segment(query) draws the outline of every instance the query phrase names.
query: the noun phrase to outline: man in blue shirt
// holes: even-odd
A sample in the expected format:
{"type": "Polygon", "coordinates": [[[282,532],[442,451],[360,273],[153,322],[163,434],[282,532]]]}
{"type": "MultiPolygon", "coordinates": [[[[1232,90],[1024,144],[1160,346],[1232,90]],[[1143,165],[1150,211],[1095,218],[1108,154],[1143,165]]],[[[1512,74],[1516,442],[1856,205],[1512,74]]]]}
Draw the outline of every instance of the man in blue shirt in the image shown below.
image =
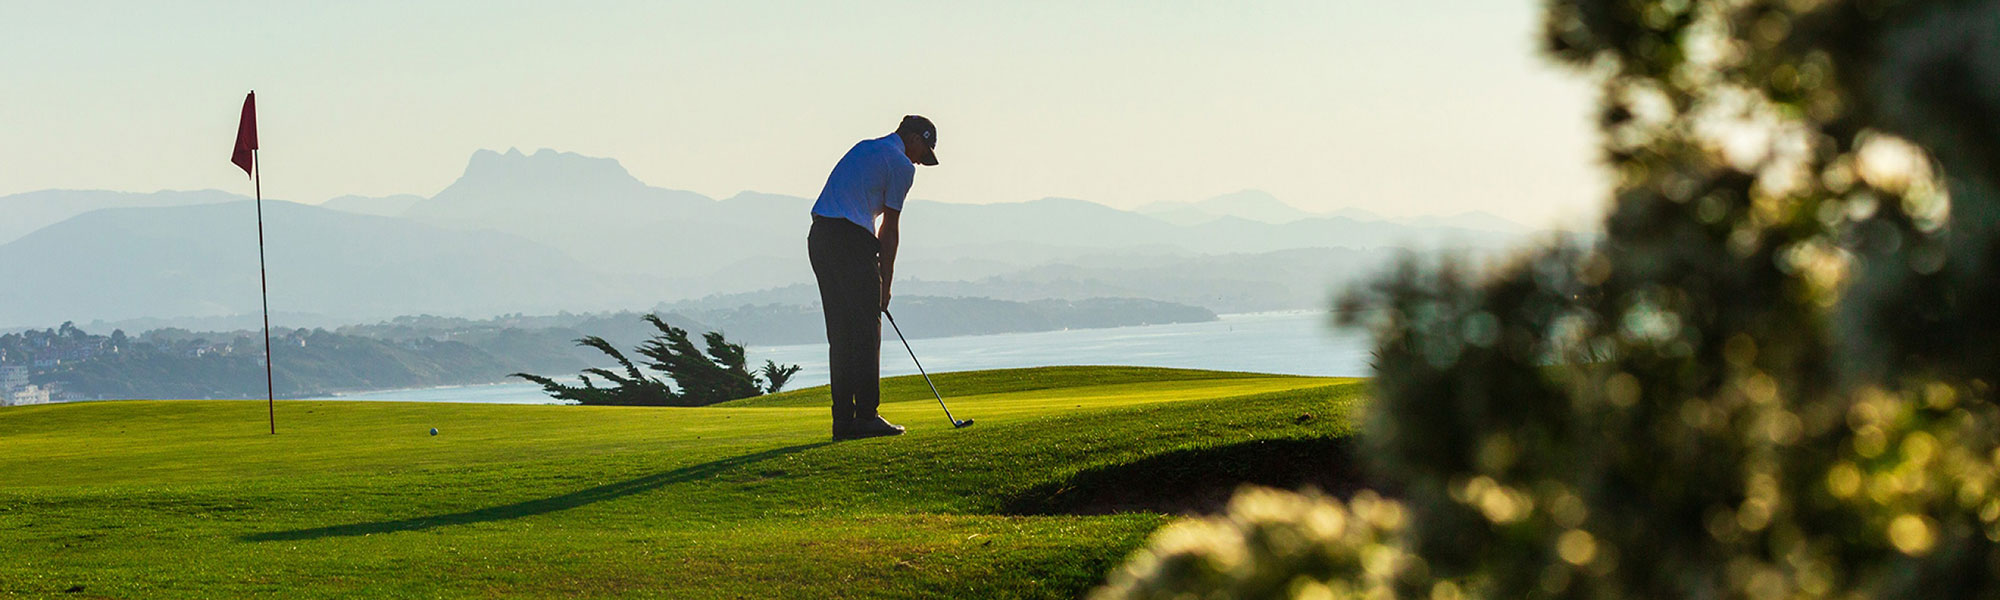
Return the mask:
{"type": "Polygon", "coordinates": [[[905,428],[887,422],[876,413],[880,402],[879,381],[880,316],[889,303],[893,269],[899,241],[899,216],[913,181],[915,164],[936,165],[936,130],[928,118],[906,115],[894,134],[857,143],[837,162],[813,207],[813,224],[808,237],[808,251],[820,292],[827,330],[831,377],[833,438],[839,440],[902,434],[905,428]]]}

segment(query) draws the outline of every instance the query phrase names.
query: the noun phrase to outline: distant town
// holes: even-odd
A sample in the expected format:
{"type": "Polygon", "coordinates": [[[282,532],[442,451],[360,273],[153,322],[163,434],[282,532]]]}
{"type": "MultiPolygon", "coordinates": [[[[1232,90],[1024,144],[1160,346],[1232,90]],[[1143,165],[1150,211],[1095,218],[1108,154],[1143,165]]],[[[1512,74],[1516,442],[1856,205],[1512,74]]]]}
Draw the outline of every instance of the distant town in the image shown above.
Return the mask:
{"type": "MultiPolygon", "coordinates": [[[[411,315],[375,324],[323,329],[284,328],[271,331],[275,368],[274,387],[278,398],[304,398],[359,391],[504,382],[514,372],[567,372],[598,365],[602,358],[576,345],[575,339],[598,335],[623,346],[637,345],[651,328],[633,312],[531,316],[516,314],[481,320],[411,315]]],[[[56,328],[20,330],[0,336],[0,406],[103,399],[217,399],[262,398],[267,393],[260,331],[199,331],[170,327],[129,335],[121,328],[98,336],[67,322],[56,328]]],[[[902,297],[905,324],[932,337],[1212,321],[1218,316],[1200,307],[1131,298],[1020,302],[985,298],[902,297]]],[[[734,341],[752,345],[817,343],[820,314],[813,306],[768,304],[710,308],[685,307],[661,315],[671,324],[693,332],[723,331],[734,341]]]]}
{"type": "Polygon", "coordinates": [[[91,335],[76,327],[73,322],[65,322],[59,328],[25,331],[0,335],[0,406],[14,406],[97,399],[96,395],[71,388],[55,378],[57,374],[81,365],[105,359],[118,359],[135,353],[193,358],[230,355],[241,338],[230,343],[211,342],[185,330],[165,329],[150,332],[142,339],[131,338],[122,330],[114,330],[109,336],[91,335]]]}
{"type": "Polygon", "coordinates": [[[30,383],[29,377],[30,371],[28,367],[18,366],[0,366],[0,406],[12,406],[50,403],[61,397],[53,385],[38,385],[30,383]]]}
{"type": "MultiPolygon", "coordinates": [[[[74,327],[73,323],[64,323],[60,329],[32,330],[0,336],[0,406],[17,406],[85,399],[62,390],[60,385],[52,382],[36,383],[32,377],[37,371],[51,369],[66,362],[80,362],[106,352],[118,352],[108,337],[90,338],[74,327]]],[[[118,331],[117,338],[124,339],[123,331],[118,331]]]]}

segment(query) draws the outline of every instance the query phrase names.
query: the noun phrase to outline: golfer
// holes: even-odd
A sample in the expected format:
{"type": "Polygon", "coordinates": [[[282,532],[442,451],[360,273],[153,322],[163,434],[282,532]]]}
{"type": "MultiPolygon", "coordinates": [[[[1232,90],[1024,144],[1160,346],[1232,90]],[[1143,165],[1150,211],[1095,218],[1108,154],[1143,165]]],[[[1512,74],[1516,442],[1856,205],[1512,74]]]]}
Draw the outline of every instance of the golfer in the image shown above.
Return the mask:
{"type": "Polygon", "coordinates": [[[835,440],[898,435],[905,429],[878,416],[879,389],[880,314],[887,309],[899,239],[899,217],[914,177],[914,164],[935,165],[936,130],[928,118],[906,115],[893,135],[858,142],[836,163],[812,209],[813,222],[808,239],[809,256],[819,288],[829,344],[832,404],[832,435],[835,440]]]}

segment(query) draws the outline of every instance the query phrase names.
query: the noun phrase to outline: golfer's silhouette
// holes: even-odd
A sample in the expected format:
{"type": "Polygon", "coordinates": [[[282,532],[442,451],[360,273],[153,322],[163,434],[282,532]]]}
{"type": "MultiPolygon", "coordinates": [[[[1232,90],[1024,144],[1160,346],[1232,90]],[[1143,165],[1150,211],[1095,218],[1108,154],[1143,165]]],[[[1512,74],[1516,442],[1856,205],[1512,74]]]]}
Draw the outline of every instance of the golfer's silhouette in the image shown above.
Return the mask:
{"type": "Polygon", "coordinates": [[[914,164],[935,165],[936,129],[930,121],[922,116],[905,116],[894,134],[857,143],[837,162],[812,209],[813,222],[808,239],[809,254],[821,296],[829,344],[832,403],[832,437],[837,440],[901,434],[905,429],[880,418],[879,358],[881,334],[880,315],[888,306],[899,239],[899,217],[914,177],[914,164]]]}

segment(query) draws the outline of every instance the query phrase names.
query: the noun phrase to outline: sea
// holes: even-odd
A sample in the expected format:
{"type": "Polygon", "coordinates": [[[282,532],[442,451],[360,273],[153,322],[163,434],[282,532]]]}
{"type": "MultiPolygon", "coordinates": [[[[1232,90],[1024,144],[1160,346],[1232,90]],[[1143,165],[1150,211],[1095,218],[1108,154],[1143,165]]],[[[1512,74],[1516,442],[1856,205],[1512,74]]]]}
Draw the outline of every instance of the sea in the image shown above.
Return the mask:
{"type": "MultiPolygon", "coordinates": [[[[1324,311],[1284,311],[1220,315],[1218,321],[913,339],[908,350],[892,335],[883,343],[881,370],[884,376],[916,374],[919,370],[910,353],[931,373],[970,370],[1061,365],[1124,365],[1206,369],[1323,376],[1368,376],[1372,340],[1364,330],[1336,328],[1331,315],[1324,311]]],[[[538,385],[522,382],[347,393],[314,400],[342,400],[543,404],[562,403],[546,396],[538,385]]],[[[747,362],[754,366],[769,360],[803,367],[786,386],[789,390],[828,383],[826,343],[746,347],[747,362]]]]}

